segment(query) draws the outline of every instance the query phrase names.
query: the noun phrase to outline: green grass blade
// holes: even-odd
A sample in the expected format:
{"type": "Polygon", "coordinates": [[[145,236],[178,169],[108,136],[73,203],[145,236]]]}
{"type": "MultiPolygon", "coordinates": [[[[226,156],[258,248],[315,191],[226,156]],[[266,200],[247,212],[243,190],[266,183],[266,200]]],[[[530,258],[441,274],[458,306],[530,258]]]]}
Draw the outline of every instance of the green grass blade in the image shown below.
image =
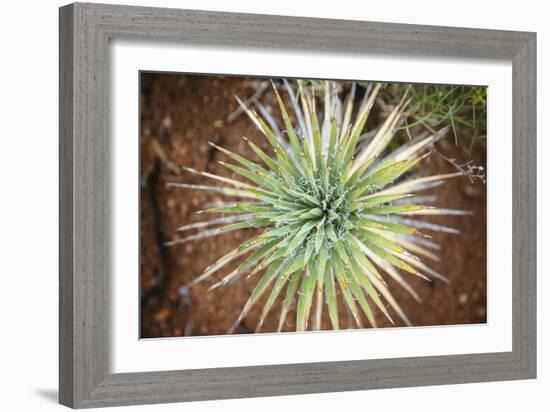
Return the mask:
{"type": "Polygon", "coordinates": [[[277,332],[281,332],[287,314],[290,310],[292,306],[298,285],[300,280],[304,275],[301,273],[295,273],[290,279],[288,284],[286,293],[283,301],[279,318],[279,322],[277,332]]]}
{"type": "Polygon", "coordinates": [[[356,304],[349,287],[348,280],[348,276],[346,276],[346,272],[339,258],[333,253],[332,257],[332,261],[334,265],[336,273],[336,278],[340,287],[341,292],[345,302],[351,313],[356,323],[359,328],[363,328],[363,325],[356,304]]]}
{"type": "Polygon", "coordinates": [[[367,247],[371,249],[375,253],[387,262],[393,265],[410,273],[417,275],[418,271],[406,263],[396,257],[381,247],[377,245],[372,242],[365,242],[367,247]]]}
{"type": "Polygon", "coordinates": [[[267,300],[262,310],[255,332],[259,332],[267,315],[272,307],[276,300],[291,274],[290,272],[284,271],[277,279],[267,300]]]}
{"type": "Polygon", "coordinates": [[[364,201],[355,201],[353,208],[354,210],[371,207],[378,206],[382,204],[414,196],[414,194],[391,194],[387,195],[376,195],[367,197],[364,201]]]}
{"type": "Polygon", "coordinates": [[[312,304],[313,297],[315,286],[316,279],[316,275],[306,270],[306,275],[303,277],[298,301],[296,319],[296,331],[300,332],[306,330],[310,311],[312,304]]]}
{"type": "Polygon", "coordinates": [[[363,209],[363,213],[373,215],[382,215],[401,214],[419,211],[425,209],[431,209],[433,208],[428,206],[414,205],[393,205],[391,206],[386,206],[371,208],[367,208],[363,209]]]}
{"type": "Polygon", "coordinates": [[[316,289],[316,302],[315,317],[313,329],[317,331],[321,330],[322,320],[323,298],[324,285],[324,281],[325,265],[321,263],[319,263],[316,274],[317,278],[316,289]]]}
{"type": "Polygon", "coordinates": [[[412,235],[417,233],[416,229],[401,224],[382,221],[378,221],[369,219],[362,217],[360,220],[360,226],[366,228],[374,228],[401,234],[412,235]]]}
{"type": "Polygon", "coordinates": [[[332,267],[325,271],[325,298],[327,302],[328,309],[329,315],[333,329],[339,330],[339,322],[337,300],[332,267]]]}
{"type": "Polygon", "coordinates": [[[245,304],[239,316],[230,330],[231,333],[242,320],[256,302],[263,294],[267,289],[270,284],[277,278],[284,269],[288,263],[288,259],[281,259],[274,262],[268,269],[261,278],[252,292],[249,298],[245,304]]]}
{"type": "Polygon", "coordinates": [[[302,154],[302,150],[299,141],[289,117],[285,106],[278,91],[272,82],[273,89],[275,93],[276,97],[282,116],[283,120],[289,139],[294,156],[296,160],[300,159],[302,154]]]}
{"type": "Polygon", "coordinates": [[[274,246],[279,242],[279,239],[275,239],[265,244],[258,249],[243,262],[239,265],[238,270],[243,271],[253,266],[257,262],[261,259],[265,257],[268,253],[273,251],[274,246]]]}

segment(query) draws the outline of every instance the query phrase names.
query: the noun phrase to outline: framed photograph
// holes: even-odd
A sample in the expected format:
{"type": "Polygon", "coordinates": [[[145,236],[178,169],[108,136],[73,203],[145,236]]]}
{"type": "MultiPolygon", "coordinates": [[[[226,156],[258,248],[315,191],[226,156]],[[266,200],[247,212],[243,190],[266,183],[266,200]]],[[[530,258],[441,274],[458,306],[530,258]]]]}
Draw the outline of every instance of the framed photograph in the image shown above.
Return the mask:
{"type": "Polygon", "coordinates": [[[531,33],[76,3],[60,8],[60,403],[78,408],[534,378],[536,374],[536,161],[536,35],[531,33]]]}

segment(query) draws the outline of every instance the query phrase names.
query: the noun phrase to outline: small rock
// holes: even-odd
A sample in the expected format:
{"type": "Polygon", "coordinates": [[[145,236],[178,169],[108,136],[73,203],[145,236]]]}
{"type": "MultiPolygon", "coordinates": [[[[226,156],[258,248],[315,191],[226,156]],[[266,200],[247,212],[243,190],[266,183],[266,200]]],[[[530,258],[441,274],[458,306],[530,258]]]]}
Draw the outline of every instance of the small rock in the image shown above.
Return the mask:
{"type": "Polygon", "coordinates": [[[165,307],[163,308],[162,308],[158,311],[155,314],[154,318],[156,322],[160,323],[166,321],[170,315],[170,309],[166,307],[165,307]]]}
{"type": "Polygon", "coordinates": [[[189,288],[187,287],[181,286],[183,287],[178,288],[178,293],[181,295],[179,296],[185,297],[189,296],[190,292],[189,288]]]}
{"type": "Polygon", "coordinates": [[[486,309],[484,307],[480,307],[479,309],[478,307],[477,313],[479,317],[485,317],[486,313],[486,309]]]}
{"type": "Polygon", "coordinates": [[[480,196],[481,194],[481,186],[479,185],[468,184],[464,186],[464,193],[469,197],[476,198],[480,196]]]}
{"type": "Polygon", "coordinates": [[[172,125],[172,119],[168,116],[167,116],[163,118],[162,123],[162,127],[166,129],[171,129],[172,125]]]}
{"type": "Polygon", "coordinates": [[[465,304],[468,300],[468,294],[464,293],[463,293],[459,295],[459,299],[458,299],[460,304],[465,304]]]}

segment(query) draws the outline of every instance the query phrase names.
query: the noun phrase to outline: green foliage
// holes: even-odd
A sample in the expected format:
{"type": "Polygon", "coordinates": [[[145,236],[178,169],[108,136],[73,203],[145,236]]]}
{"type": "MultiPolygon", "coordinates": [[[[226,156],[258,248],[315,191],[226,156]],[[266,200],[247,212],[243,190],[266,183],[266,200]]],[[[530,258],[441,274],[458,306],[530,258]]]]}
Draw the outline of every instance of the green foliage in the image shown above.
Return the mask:
{"type": "MultiPolygon", "coordinates": [[[[476,143],[484,142],[486,138],[486,112],[487,88],[483,86],[456,86],[434,85],[416,85],[410,89],[411,97],[407,110],[410,116],[402,127],[408,132],[415,126],[420,125],[433,133],[438,128],[450,125],[456,146],[461,144],[467,147],[470,153],[476,143]]],[[[405,86],[397,86],[388,92],[395,93],[398,97],[403,91],[405,86]]]]}
{"type": "MultiPolygon", "coordinates": [[[[244,110],[272,147],[273,157],[246,138],[248,146],[262,161],[256,163],[226,149],[216,146],[230,161],[221,164],[244,181],[187,169],[220,182],[222,186],[174,184],[188,189],[213,191],[242,200],[207,209],[205,213],[222,215],[207,222],[184,226],[179,229],[201,228],[199,233],[171,243],[182,243],[245,228],[259,228],[260,232],[207,268],[192,284],[204,281],[239,257],[245,256],[244,261],[211,288],[224,285],[246,273],[257,278],[257,283],[235,324],[239,323],[261,296],[267,296],[257,327],[258,332],[266,316],[278,300],[282,300],[279,318],[280,331],[287,315],[295,306],[296,330],[319,329],[325,304],[333,330],[339,328],[338,304],[343,301],[360,328],[365,320],[376,328],[374,311],[379,310],[393,323],[390,310],[398,314],[406,325],[411,324],[384,282],[384,272],[416,296],[401,273],[412,276],[444,278],[432,270],[415,255],[435,258],[428,249],[435,246],[415,228],[420,225],[413,218],[418,215],[455,214],[462,212],[420,204],[415,193],[439,184],[456,174],[409,178],[407,173],[428,155],[428,150],[447,130],[434,131],[432,135],[414,139],[382,157],[393,138],[406,106],[404,95],[375,133],[365,133],[365,124],[381,88],[381,84],[369,84],[362,102],[355,102],[355,84],[345,101],[341,101],[335,83],[315,81],[315,90],[298,80],[297,91],[285,81],[293,119],[278,91],[274,88],[284,128],[283,134],[268,125],[268,121],[244,105],[244,110]],[[213,229],[202,229],[208,225],[217,226],[213,229]]],[[[442,230],[440,226],[432,225],[431,230],[442,230]]],[[[434,109],[426,103],[426,110],[434,109]]]]}

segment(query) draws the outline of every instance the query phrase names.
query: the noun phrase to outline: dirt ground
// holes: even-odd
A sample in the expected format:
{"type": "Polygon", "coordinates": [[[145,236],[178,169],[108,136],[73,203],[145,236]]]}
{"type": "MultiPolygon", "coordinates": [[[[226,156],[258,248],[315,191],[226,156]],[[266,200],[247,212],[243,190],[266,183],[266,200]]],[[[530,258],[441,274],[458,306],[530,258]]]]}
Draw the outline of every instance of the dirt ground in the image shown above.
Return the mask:
{"type": "MultiPolygon", "coordinates": [[[[227,175],[228,171],[215,161],[228,159],[208,145],[210,141],[256,160],[240,136],[245,136],[268,152],[270,148],[244,114],[231,121],[226,118],[238,108],[234,95],[246,99],[255,93],[257,80],[234,77],[189,76],[170,74],[143,73],[141,80],[141,109],[140,132],[142,186],[140,204],[141,337],[163,337],[225,334],[238,316],[257,280],[243,278],[221,289],[208,291],[208,287],[228,272],[221,270],[211,280],[198,284],[189,290],[181,288],[200,274],[204,268],[254,234],[253,230],[236,231],[220,236],[169,247],[161,246],[164,242],[182,237],[173,230],[182,225],[205,219],[205,215],[194,214],[206,205],[222,201],[222,197],[206,192],[168,187],[167,182],[181,182],[199,184],[216,184],[209,179],[181,171],[180,166],[188,166],[198,170],[227,175]]],[[[486,186],[478,181],[471,183],[467,176],[451,180],[431,192],[438,195],[438,206],[471,211],[473,215],[429,218],[432,222],[460,228],[461,234],[432,233],[434,241],[444,246],[440,252],[440,261],[431,263],[432,268],[448,277],[450,284],[435,280],[431,283],[405,274],[423,301],[419,304],[401,287],[388,279],[390,289],[415,326],[486,323],[486,186]]],[[[437,143],[437,150],[460,163],[473,159],[476,165],[486,166],[485,146],[478,144],[471,155],[462,147],[455,146],[451,137],[437,143]]],[[[424,163],[423,174],[454,172],[453,166],[437,154],[432,154],[424,163]]],[[[254,331],[264,299],[260,300],[240,324],[235,333],[250,333],[254,331]]],[[[276,332],[279,304],[275,304],[262,327],[262,332],[276,332]]],[[[340,301],[340,312],[343,327],[355,327],[340,301]]],[[[288,313],[284,331],[293,331],[295,312],[288,313]]],[[[273,107],[274,97],[268,89],[261,97],[263,103],[273,107]]],[[[377,319],[380,326],[389,327],[390,323],[378,312],[377,319]]],[[[328,317],[324,312],[323,329],[330,329],[328,317]]],[[[395,315],[396,326],[404,326],[395,315]]]]}

